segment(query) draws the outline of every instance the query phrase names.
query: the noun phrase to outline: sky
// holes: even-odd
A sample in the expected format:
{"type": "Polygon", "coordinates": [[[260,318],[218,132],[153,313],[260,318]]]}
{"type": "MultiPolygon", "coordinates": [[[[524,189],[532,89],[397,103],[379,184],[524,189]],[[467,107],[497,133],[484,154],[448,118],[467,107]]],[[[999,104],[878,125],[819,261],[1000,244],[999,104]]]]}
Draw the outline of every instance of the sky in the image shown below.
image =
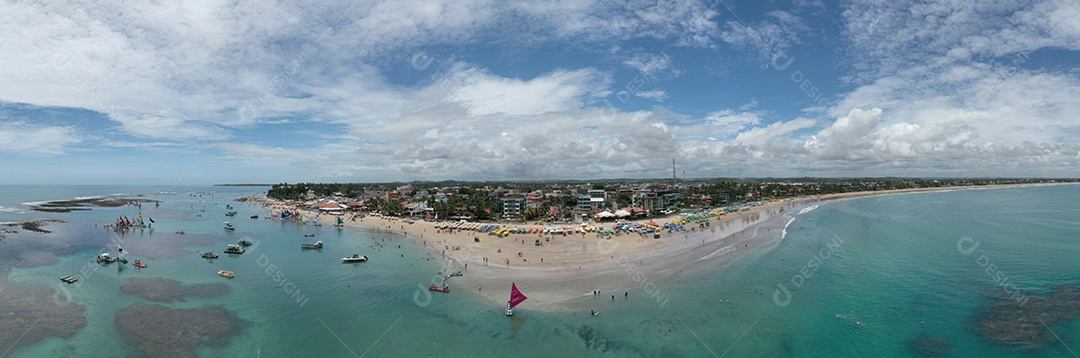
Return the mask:
{"type": "Polygon", "coordinates": [[[209,1],[157,2],[95,1],[9,1],[0,3],[0,155],[4,156],[0,184],[177,184],[455,180],[532,180],[670,177],[673,158],[680,177],[985,177],[1080,177],[1080,3],[1073,0],[1015,1],[733,1],[483,1],[209,1]]]}

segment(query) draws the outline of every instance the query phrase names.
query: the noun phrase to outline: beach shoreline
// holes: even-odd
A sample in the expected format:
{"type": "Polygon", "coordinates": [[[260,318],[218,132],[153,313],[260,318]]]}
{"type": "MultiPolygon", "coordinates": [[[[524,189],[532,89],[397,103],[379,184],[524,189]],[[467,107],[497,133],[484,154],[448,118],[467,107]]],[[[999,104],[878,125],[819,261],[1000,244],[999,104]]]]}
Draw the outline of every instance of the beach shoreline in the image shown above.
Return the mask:
{"type": "MultiPolygon", "coordinates": [[[[663,296],[656,293],[656,282],[681,282],[680,272],[699,264],[727,266],[752,253],[760,253],[772,248],[781,240],[785,229],[802,210],[827,202],[865,197],[942,191],[1035,186],[1056,184],[1014,184],[970,187],[923,188],[821,195],[773,201],[740,212],[709,218],[709,226],[689,228],[684,232],[661,230],[659,240],[634,233],[605,238],[595,233],[561,235],[541,234],[513,234],[502,238],[469,231],[439,230],[437,223],[420,220],[408,222],[399,218],[373,215],[343,221],[345,226],[387,233],[401,234],[420,243],[442,262],[442,269],[422,285],[451,284],[455,292],[468,291],[497,305],[505,304],[511,283],[516,283],[530,298],[529,310],[549,312],[566,312],[584,310],[592,300],[587,296],[628,295],[633,290],[635,297],[647,294],[661,302],[663,296]],[[460,270],[465,275],[444,281],[444,275],[460,270]],[[534,245],[538,238],[543,245],[534,245]]],[[[680,217],[672,215],[660,218],[631,220],[639,223],[649,221],[664,222],[680,217]]],[[[524,223],[497,223],[512,226],[544,226],[524,223]]],[[[306,216],[313,217],[315,211],[299,210],[306,216]]],[[[599,225],[610,225],[614,222],[604,222],[599,225]]]]}

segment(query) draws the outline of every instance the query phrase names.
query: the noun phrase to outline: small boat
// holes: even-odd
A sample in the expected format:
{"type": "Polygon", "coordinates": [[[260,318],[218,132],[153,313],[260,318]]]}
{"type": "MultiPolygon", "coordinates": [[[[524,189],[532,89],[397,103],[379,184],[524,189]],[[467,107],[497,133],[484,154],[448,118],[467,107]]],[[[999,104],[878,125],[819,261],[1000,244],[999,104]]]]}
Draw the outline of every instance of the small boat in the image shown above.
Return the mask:
{"type": "Polygon", "coordinates": [[[242,254],[247,250],[244,250],[241,246],[234,244],[229,244],[227,248],[224,251],[225,253],[230,254],[242,254]]]}
{"type": "Polygon", "coordinates": [[[112,257],[107,253],[102,253],[97,257],[96,261],[99,263],[112,263],[117,261],[118,260],[112,257]]]}
{"type": "Polygon", "coordinates": [[[259,217],[259,215],[255,214],[257,215],[254,215],[250,216],[250,219],[258,219],[259,217]]]}
{"type": "Polygon", "coordinates": [[[338,227],[343,227],[344,225],[343,221],[341,217],[338,217],[337,219],[337,223],[333,226],[338,227]]]}
{"type": "Polygon", "coordinates": [[[227,204],[226,207],[226,209],[230,209],[230,210],[234,208],[230,205],[232,204],[227,204]]]}
{"type": "Polygon", "coordinates": [[[341,261],[346,263],[351,262],[360,262],[367,261],[367,256],[362,256],[358,254],[354,254],[350,257],[345,257],[340,260],[343,260],[341,261]]]}
{"type": "Polygon", "coordinates": [[[237,211],[230,211],[226,213],[225,216],[235,216],[237,213],[237,211]]]}
{"type": "Polygon", "coordinates": [[[430,287],[429,285],[429,290],[434,291],[444,292],[446,293],[450,292],[450,290],[448,286],[438,287],[440,286],[431,285],[430,287]]]}
{"type": "Polygon", "coordinates": [[[242,238],[238,241],[237,245],[239,245],[243,247],[251,246],[252,244],[252,243],[244,238],[242,238]]]}
{"type": "Polygon", "coordinates": [[[180,235],[184,235],[185,233],[185,231],[181,230],[180,231],[176,231],[175,233],[180,235]]]}
{"type": "Polygon", "coordinates": [[[229,222],[224,222],[224,229],[227,230],[235,230],[235,226],[229,222]]]}
{"type": "Polygon", "coordinates": [[[78,281],[78,278],[74,276],[70,275],[67,275],[62,277],[61,276],[60,280],[66,283],[70,284],[78,281]]]}
{"type": "Polygon", "coordinates": [[[323,247],[323,242],[321,241],[317,241],[313,244],[303,243],[301,246],[302,249],[322,249],[323,247]]]}
{"type": "Polygon", "coordinates": [[[146,264],[141,262],[140,260],[136,259],[133,264],[133,266],[135,266],[139,268],[146,268],[147,266],[146,264]]]}
{"type": "Polygon", "coordinates": [[[307,233],[302,236],[306,237],[313,237],[316,235],[313,233],[307,233]]]}
{"type": "Polygon", "coordinates": [[[515,311],[515,307],[528,298],[516,287],[516,283],[512,283],[512,287],[510,297],[510,299],[507,303],[506,311],[505,312],[507,316],[513,316],[515,311]]]}
{"type": "Polygon", "coordinates": [[[221,270],[216,273],[222,277],[231,278],[229,279],[234,278],[234,273],[230,271],[227,271],[221,270]]]}
{"type": "Polygon", "coordinates": [[[119,257],[115,259],[115,261],[123,264],[127,264],[128,262],[128,260],[124,258],[120,257],[119,257]]]}
{"type": "Polygon", "coordinates": [[[215,254],[212,250],[208,250],[200,255],[204,258],[211,259],[215,259],[219,257],[219,255],[215,254]]]}
{"type": "Polygon", "coordinates": [[[457,277],[463,276],[463,275],[462,271],[457,271],[451,274],[448,276],[457,277]]]}

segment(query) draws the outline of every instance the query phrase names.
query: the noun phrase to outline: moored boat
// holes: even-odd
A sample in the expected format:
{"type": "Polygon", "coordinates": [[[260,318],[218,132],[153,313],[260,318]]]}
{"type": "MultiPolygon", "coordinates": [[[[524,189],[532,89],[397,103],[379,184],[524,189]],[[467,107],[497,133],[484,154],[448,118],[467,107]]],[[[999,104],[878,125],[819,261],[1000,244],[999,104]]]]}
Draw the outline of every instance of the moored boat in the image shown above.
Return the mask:
{"type": "Polygon", "coordinates": [[[342,261],[347,263],[350,262],[360,262],[367,261],[367,256],[362,256],[358,254],[354,254],[350,257],[345,257],[341,259],[342,261]]]}
{"type": "Polygon", "coordinates": [[[146,268],[147,266],[146,264],[141,262],[140,260],[136,259],[133,264],[133,266],[135,266],[139,268],[146,268]]]}
{"type": "Polygon", "coordinates": [[[461,272],[460,270],[450,274],[449,276],[456,277],[464,276],[463,275],[462,270],[461,272]]]}
{"type": "Polygon", "coordinates": [[[323,247],[323,242],[321,241],[317,241],[313,244],[303,243],[301,246],[302,249],[322,249],[323,247]]]}
{"type": "Polygon", "coordinates": [[[78,278],[74,276],[71,275],[61,276],[60,280],[66,283],[70,284],[75,282],[78,281],[78,278]]]}
{"type": "Polygon", "coordinates": [[[225,230],[235,230],[235,226],[232,223],[228,222],[224,222],[223,225],[225,230]]]}
{"type": "Polygon", "coordinates": [[[96,261],[99,263],[112,263],[117,261],[118,260],[112,257],[107,253],[102,253],[97,257],[96,261]]]}
{"type": "Polygon", "coordinates": [[[313,237],[316,235],[313,233],[307,233],[302,236],[306,237],[313,237]]]}
{"type": "Polygon", "coordinates": [[[230,271],[219,270],[217,273],[221,276],[223,277],[230,278],[234,278],[234,273],[230,271]]]}
{"type": "Polygon", "coordinates": [[[257,215],[253,215],[249,217],[252,219],[258,219],[259,217],[259,215],[255,214],[257,215]]]}
{"type": "Polygon", "coordinates": [[[210,250],[201,254],[201,257],[209,259],[215,259],[219,257],[220,256],[216,254],[211,250],[210,250]]]}
{"type": "Polygon", "coordinates": [[[237,245],[239,245],[243,247],[251,246],[253,244],[249,241],[245,239],[247,238],[242,238],[238,241],[237,245]]]}
{"type": "Polygon", "coordinates": [[[237,213],[237,211],[230,211],[226,213],[225,216],[235,216],[237,213]]]}
{"type": "Polygon", "coordinates": [[[229,244],[227,248],[224,251],[225,253],[230,254],[242,254],[247,250],[244,250],[241,246],[234,244],[229,244]]]}
{"type": "Polygon", "coordinates": [[[443,286],[441,287],[433,285],[429,285],[429,290],[443,292],[447,293],[450,292],[450,288],[447,286],[443,286]]]}

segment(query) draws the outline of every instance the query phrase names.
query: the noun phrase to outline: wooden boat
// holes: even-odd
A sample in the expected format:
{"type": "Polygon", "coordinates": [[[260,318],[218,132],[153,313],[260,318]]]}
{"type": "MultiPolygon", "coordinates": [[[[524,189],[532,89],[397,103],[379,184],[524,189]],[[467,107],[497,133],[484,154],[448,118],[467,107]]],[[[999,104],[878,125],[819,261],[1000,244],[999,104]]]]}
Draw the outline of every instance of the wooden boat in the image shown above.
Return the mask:
{"type": "Polygon", "coordinates": [[[316,235],[313,233],[307,233],[302,236],[306,237],[313,237],[316,235]]]}
{"type": "Polygon", "coordinates": [[[78,278],[74,276],[71,275],[61,276],[60,280],[66,283],[70,284],[78,281],[78,278]]]}
{"type": "Polygon", "coordinates": [[[252,219],[258,219],[259,217],[259,215],[255,214],[257,215],[253,215],[249,217],[252,219]]]}
{"type": "Polygon", "coordinates": [[[515,307],[528,298],[516,287],[516,283],[512,283],[512,287],[510,297],[510,299],[507,303],[506,311],[505,312],[507,316],[513,316],[515,311],[515,307]]]}
{"type": "Polygon", "coordinates": [[[135,266],[139,268],[146,268],[147,266],[146,264],[141,262],[140,260],[136,259],[133,264],[133,266],[135,266]]]}
{"type": "Polygon", "coordinates": [[[430,287],[429,285],[429,290],[443,292],[447,293],[451,291],[450,290],[448,286],[438,287],[440,286],[431,285],[430,287]]]}
{"type": "Polygon", "coordinates": [[[356,262],[360,262],[367,261],[367,256],[362,256],[358,254],[354,254],[350,257],[346,257],[341,259],[343,263],[356,262]]]}
{"type": "Polygon", "coordinates": [[[204,258],[211,259],[215,259],[219,257],[219,255],[215,254],[212,250],[208,250],[200,255],[204,258]]]}
{"type": "Polygon", "coordinates": [[[321,241],[317,241],[313,244],[303,243],[301,246],[302,249],[322,249],[323,247],[323,242],[321,241]]]}
{"type": "Polygon", "coordinates": [[[108,253],[102,253],[97,257],[96,261],[99,263],[104,263],[106,264],[116,262],[117,260],[109,255],[108,253]]]}
{"type": "Polygon", "coordinates": [[[181,230],[180,231],[176,231],[175,233],[180,235],[184,235],[185,233],[185,231],[181,230]]]}
{"type": "Polygon", "coordinates": [[[247,250],[244,250],[241,246],[234,244],[229,244],[227,248],[224,251],[225,253],[230,254],[242,254],[247,250]]]}
{"type": "Polygon", "coordinates": [[[463,275],[462,271],[457,271],[455,272],[450,274],[449,276],[458,277],[463,276],[463,275]]]}
{"type": "Polygon", "coordinates": [[[227,271],[221,270],[216,273],[222,277],[231,278],[229,279],[234,278],[234,273],[230,271],[227,271]]]}

